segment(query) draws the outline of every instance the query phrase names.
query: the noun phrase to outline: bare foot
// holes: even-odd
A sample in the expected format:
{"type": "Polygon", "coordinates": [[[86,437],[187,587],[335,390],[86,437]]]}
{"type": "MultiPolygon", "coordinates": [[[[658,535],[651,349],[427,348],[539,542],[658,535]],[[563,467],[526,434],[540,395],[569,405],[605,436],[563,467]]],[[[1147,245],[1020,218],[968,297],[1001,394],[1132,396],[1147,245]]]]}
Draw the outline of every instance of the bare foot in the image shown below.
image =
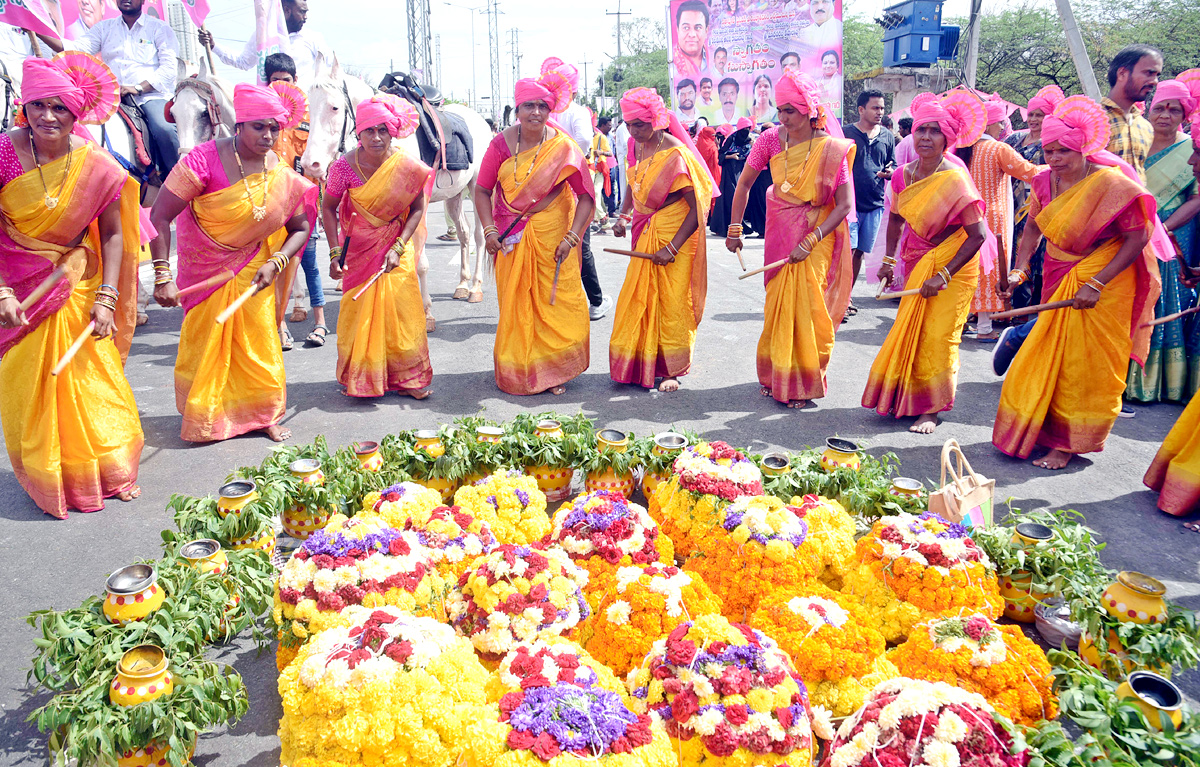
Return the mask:
{"type": "Polygon", "coordinates": [[[791,400],[785,405],[789,408],[797,409],[801,409],[805,407],[809,404],[809,400],[791,400]]]}
{"type": "Polygon", "coordinates": [[[134,485],[129,488],[116,494],[117,499],[124,502],[128,502],[140,496],[141,492],[141,489],[139,485],[134,485]]]}
{"type": "Polygon", "coordinates": [[[274,424],[264,428],[262,431],[274,442],[280,442],[285,441],[291,438],[292,434],[289,429],[278,424],[274,424]]]}
{"type": "Polygon", "coordinates": [[[432,392],[427,386],[426,388],[408,389],[399,389],[397,393],[402,396],[408,396],[418,400],[422,400],[428,397],[432,392]]]}
{"type": "Polygon", "coordinates": [[[1052,450],[1043,457],[1032,462],[1034,466],[1050,470],[1060,470],[1066,467],[1072,458],[1072,454],[1056,449],[1052,450]]]}
{"type": "Polygon", "coordinates": [[[551,394],[555,396],[560,396],[566,392],[566,387],[562,385],[558,385],[546,390],[551,394]]]}
{"type": "Polygon", "coordinates": [[[764,386],[760,388],[760,394],[765,397],[772,397],[772,392],[770,388],[764,386]]]}
{"type": "Polygon", "coordinates": [[[432,315],[426,315],[426,329],[427,333],[434,332],[436,329],[436,321],[432,315]]]}
{"type": "Polygon", "coordinates": [[[918,418],[914,424],[909,429],[910,432],[921,434],[933,434],[937,425],[937,418],[936,414],[924,414],[918,418]]]}
{"type": "Polygon", "coordinates": [[[662,380],[657,387],[660,392],[669,393],[678,391],[680,387],[680,383],[676,377],[667,377],[662,380]]]}

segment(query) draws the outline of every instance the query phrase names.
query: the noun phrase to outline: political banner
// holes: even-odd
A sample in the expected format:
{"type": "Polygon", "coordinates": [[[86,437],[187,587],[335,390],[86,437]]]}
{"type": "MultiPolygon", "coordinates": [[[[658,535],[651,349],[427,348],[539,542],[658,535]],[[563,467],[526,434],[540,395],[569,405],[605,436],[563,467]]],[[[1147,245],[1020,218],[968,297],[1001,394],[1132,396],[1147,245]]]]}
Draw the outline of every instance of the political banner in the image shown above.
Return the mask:
{"type": "Polygon", "coordinates": [[[44,4],[42,0],[0,0],[0,22],[22,29],[27,29],[37,33],[58,37],[61,29],[61,21],[57,22],[44,4]]]}
{"type": "MultiPolygon", "coordinates": [[[[77,40],[83,37],[93,25],[104,19],[116,18],[121,15],[114,0],[41,0],[56,19],[61,30],[61,37],[71,40],[77,40]]],[[[142,11],[145,15],[165,21],[169,21],[165,8],[166,0],[145,0],[142,11]]]]}
{"type": "Polygon", "coordinates": [[[670,76],[674,108],[683,123],[690,125],[703,116],[710,125],[734,124],[746,116],[758,124],[777,122],[774,90],[783,69],[794,69],[808,74],[818,83],[823,101],[835,117],[842,117],[842,0],[671,0],[668,10],[670,76]]]}

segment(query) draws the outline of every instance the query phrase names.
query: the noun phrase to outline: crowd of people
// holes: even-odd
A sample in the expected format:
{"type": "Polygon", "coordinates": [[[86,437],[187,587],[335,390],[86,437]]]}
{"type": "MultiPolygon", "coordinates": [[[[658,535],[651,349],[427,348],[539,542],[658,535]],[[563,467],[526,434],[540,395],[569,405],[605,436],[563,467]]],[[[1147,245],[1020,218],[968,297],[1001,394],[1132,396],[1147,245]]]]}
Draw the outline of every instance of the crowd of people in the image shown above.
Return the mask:
{"type": "MultiPolygon", "coordinates": [[[[868,373],[861,404],[884,416],[913,419],[911,431],[930,434],[954,405],[960,343],[972,315],[978,342],[997,342],[993,365],[1005,379],[992,435],[997,450],[1060,470],[1076,455],[1102,449],[1127,393],[1132,399],[1189,399],[1199,378],[1183,354],[1196,316],[1149,327],[1149,321],[1191,304],[1200,270],[1193,265],[1200,152],[1200,69],[1159,83],[1163,56],[1147,46],[1132,46],[1113,59],[1104,103],[1043,88],[1027,103],[1028,130],[1007,135],[1008,105],[963,87],[916,98],[897,138],[886,126],[884,94],[861,93],[856,121],[842,126],[828,111],[817,79],[786,69],[774,86],[775,125],[763,129],[749,119],[720,131],[698,123],[689,130],[655,90],[635,87],[620,98],[620,118],[594,116],[578,102],[576,68],[553,57],[515,87],[516,119],[485,147],[473,199],[495,273],[500,314],[494,345],[495,383],[509,395],[559,394],[590,365],[590,320],[614,310],[608,369],[615,382],[673,393],[689,370],[707,293],[707,229],[739,255],[750,230],[764,238],[765,319],[755,361],[762,394],[792,409],[825,397],[837,328],[853,311],[851,291],[862,265],[900,299],[896,318],[868,373]],[[616,304],[599,287],[589,239],[607,228],[630,245],[630,262],[616,304]],[[1025,305],[1032,316],[999,330],[994,314],[1025,305]]],[[[336,377],[349,397],[429,396],[433,374],[415,274],[432,170],[395,144],[419,126],[413,105],[383,93],[355,109],[357,144],[332,165],[323,191],[294,171],[297,131],[307,112],[297,62],[283,54],[269,58],[268,86],[237,85],[235,135],[199,145],[173,165],[147,218],[137,207],[137,186],[81,127],[111,114],[116,98],[85,51],[25,61],[20,125],[0,136],[0,417],[15,475],[38,505],[53,516],[102,508],[106,497],[134,498],[142,438],[133,394],[122,368],[133,328],[137,248],[149,241],[158,304],[185,308],[174,377],[183,440],[208,443],[255,431],[283,441],[286,382],[280,345],[261,343],[281,326],[289,282],[310,252],[318,216],[330,249],[329,276],[342,282],[336,377]]],[[[1200,397],[1192,399],[1146,477],[1169,513],[1185,514],[1200,507],[1200,397]]]]}

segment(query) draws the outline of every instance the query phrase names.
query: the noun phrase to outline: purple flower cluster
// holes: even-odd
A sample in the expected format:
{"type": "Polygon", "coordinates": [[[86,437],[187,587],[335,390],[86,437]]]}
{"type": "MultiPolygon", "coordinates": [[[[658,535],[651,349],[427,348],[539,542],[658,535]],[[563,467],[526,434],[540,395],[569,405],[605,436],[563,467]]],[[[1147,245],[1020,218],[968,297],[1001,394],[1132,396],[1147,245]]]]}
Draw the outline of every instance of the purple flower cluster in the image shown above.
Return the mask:
{"type": "MultiPolygon", "coordinates": [[[[749,538],[764,545],[771,540],[784,540],[797,548],[804,543],[807,537],[808,529],[807,523],[802,519],[798,519],[801,531],[792,535],[779,535],[769,536],[756,532],[750,532],[749,538]]],[[[731,510],[726,513],[723,528],[732,533],[740,525],[744,518],[744,512],[739,510],[735,511],[731,510]]]]}
{"type": "Polygon", "coordinates": [[[331,535],[325,530],[315,530],[301,546],[310,556],[326,555],[337,558],[347,556],[351,550],[387,552],[392,541],[402,537],[402,531],[394,528],[386,528],[378,532],[369,534],[361,538],[346,535],[342,533],[331,535]]]}
{"type": "Polygon", "coordinates": [[[407,489],[401,482],[388,487],[380,493],[382,500],[389,501],[394,501],[398,500],[406,494],[407,489]]]}
{"type": "Polygon", "coordinates": [[[530,502],[530,498],[529,494],[525,491],[520,489],[516,489],[515,493],[522,506],[528,506],[530,502]]]}
{"type": "MultiPolygon", "coordinates": [[[[946,539],[958,539],[970,537],[970,533],[965,527],[958,523],[952,523],[933,512],[926,511],[917,518],[923,521],[928,520],[933,520],[947,526],[946,530],[936,535],[937,538],[946,539]]],[[[916,533],[925,532],[923,527],[918,526],[913,532],[916,533]]]]}
{"type": "Polygon", "coordinates": [[[529,733],[535,736],[546,733],[553,737],[563,752],[581,750],[594,754],[605,754],[617,739],[625,736],[628,726],[637,722],[639,718],[626,708],[618,694],[595,687],[581,687],[561,681],[553,686],[525,689],[524,700],[510,713],[509,724],[513,729],[529,733]]]}
{"type": "Polygon", "coordinates": [[[618,493],[605,493],[609,502],[608,508],[601,506],[596,508],[604,511],[594,510],[589,512],[583,508],[593,495],[589,494],[579,498],[568,515],[563,525],[563,529],[587,529],[604,532],[619,520],[629,517],[630,511],[627,501],[618,493]]]}

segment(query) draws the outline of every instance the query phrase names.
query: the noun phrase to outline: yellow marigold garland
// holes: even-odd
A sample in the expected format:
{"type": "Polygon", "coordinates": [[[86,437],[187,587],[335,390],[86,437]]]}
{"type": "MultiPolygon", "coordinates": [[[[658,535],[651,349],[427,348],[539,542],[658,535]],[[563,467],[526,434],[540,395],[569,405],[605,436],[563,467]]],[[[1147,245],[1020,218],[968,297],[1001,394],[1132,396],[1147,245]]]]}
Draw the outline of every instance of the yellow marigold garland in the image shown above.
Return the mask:
{"type": "Polygon", "coordinates": [[[779,589],[801,586],[815,580],[822,567],[817,550],[807,543],[807,527],[796,507],[788,506],[773,496],[744,496],[721,507],[716,516],[716,524],[701,538],[692,538],[696,553],[684,563],[684,570],[700,575],[722,602],[722,615],[736,622],[746,621],[762,599],[779,589]]]}
{"type": "Polygon", "coordinates": [[[440,493],[413,482],[403,482],[389,487],[380,493],[372,492],[365,495],[363,501],[363,511],[373,511],[382,516],[391,527],[403,529],[411,517],[427,513],[442,504],[440,493]]]}
{"type": "Polygon", "coordinates": [[[454,503],[488,525],[498,542],[508,544],[529,544],[543,539],[551,530],[544,493],[538,488],[536,479],[516,470],[501,470],[473,484],[462,487],[455,492],[454,503]]]}
{"type": "Polygon", "coordinates": [[[982,614],[929,621],[915,627],[907,640],[889,653],[889,658],[904,676],[935,682],[945,682],[982,695],[1001,713],[1020,724],[1034,727],[1040,720],[1053,719],[1057,714],[1057,703],[1052,691],[1051,667],[1043,651],[1015,625],[997,625],[982,614]]]}
{"type": "Polygon", "coordinates": [[[820,496],[807,495],[793,497],[789,503],[804,512],[804,520],[809,527],[808,542],[817,552],[821,559],[823,569],[819,577],[822,582],[834,589],[840,588],[841,580],[851,567],[855,551],[856,526],[852,517],[838,501],[820,496]]]}
{"type": "Polygon", "coordinates": [[[698,575],[685,572],[673,566],[653,565],[620,567],[613,580],[612,589],[605,594],[591,617],[584,623],[580,635],[581,643],[595,658],[623,676],[640,663],[656,641],[664,637],[683,622],[705,615],[720,615],[721,602],[698,575]]]}
{"type": "Polygon", "coordinates": [[[711,529],[719,523],[718,516],[721,507],[739,497],[762,495],[762,475],[758,467],[743,454],[723,442],[702,442],[685,449],[674,462],[670,479],[656,488],[650,514],[674,544],[678,555],[689,557],[711,529]]]}
{"type": "Polygon", "coordinates": [[[858,601],[838,593],[818,583],[794,589],[778,591],[764,599],[750,621],[752,625],[777,641],[781,649],[789,653],[800,676],[809,687],[811,705],[825,707],[835,716],[846,716],[858,709],[869,690],[880,681],[900,675],[894,666],[884,659],[885,643],[883,637],[871,624],[858,601]]]}
{"type": "Polygon", "coordinates": [[[346,609],[348,626],[325,631],[302,649],[298,658],[281,673],[278,684],[284,712],[280,723],[281,763],[293,767],[348,767],[368,764],[384,767],[418,764],[453,765],[467,746],[466,731],[470,723],[487,715],[483,693],[488,673],[478,661],[469,642],[435,620],[411,616],[393,607],[346,609]]]}

